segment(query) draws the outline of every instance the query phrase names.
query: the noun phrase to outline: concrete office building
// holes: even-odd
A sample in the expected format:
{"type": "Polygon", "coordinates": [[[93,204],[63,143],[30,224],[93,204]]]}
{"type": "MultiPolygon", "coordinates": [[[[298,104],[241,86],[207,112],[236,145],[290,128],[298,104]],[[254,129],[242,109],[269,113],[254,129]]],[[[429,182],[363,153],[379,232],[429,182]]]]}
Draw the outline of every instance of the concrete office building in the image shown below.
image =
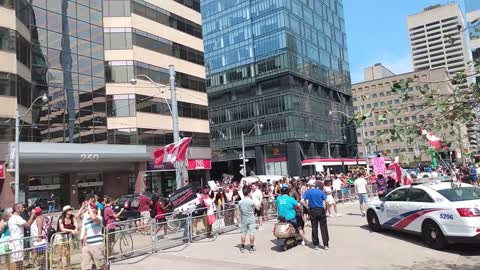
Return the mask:
{"type": "MultiPolygon", "coordinates": [[[[472,57],[475,62],[480,63],[480,1],[472,0],[465,0],[465,4],[468,30],[470,42],[470,48],[472,52],[472,57]]],[[[476,76],[476,80],[477,84],[480,83],[480,76],[476,76]]]]}
{"type": "Polygon", "coordinates": [[[462,12],[457,3],[452,3],[444,5],[436,5],[425,8],[423,12],[408,16],[407,20],[413,66],[415,71],[445,67],[452,76],[457,72],[462,72],[466,70],[469,61],[466,36],[464,29],[465,25],[462,12]]]}
{"type": "Polygon", "coordinates": [[[354,127],[345,127],[346,118],[337,112],[329,116],[329,111],[340,111],[351,116],[353,111],[342,0],[317,1],[239,0],[206,0],[201,2],[208,91],[212,155],[216,168],[216,178],[224,171],[239,176],[241,160],[242,133],[252,132],[245,136],[247,166],[247,173],[285,175],[298,176],[302,174],[302,159],[327,156],[327,141],[331,142],[333,157],[355,156],[356,148],[354,127]]]}
{"type": "MultiPolygon", "coordinates": [[[[174,65],[176,72],[176,79],[180,136],[193,138],[189,155],[190,169],[189,176],[190,180],[205,183],[209,176],[211,152],[209,146],[209,130],[202,35],[199,0],[131,0],[104,0],[104,30],[105,40],[106,84],[109,143],[120,144],[136,144],[147,145],[147,152],[152,153],[156,146],[173,143],[172,118],[166,101],[170,99],[168,67],[174,65]],[[139,75],[147,75],[156,83],[168,85],[160,90],[142,76],[137,77],[137,85],[131,85],[131,79],[139,75]]],[[[152,160],[148,160],[144,169],[146,176],[146,190],[168,194],[175,189],[175,171],[171,164],[154,165],[152,160]]]]}
{"type": "Polygon", "coordinates": [[[364,80],[367,81],[376,80],[385,77],[393,76],[396,75],[387,68],[380,63],[378,63],[370,67],[364,68],[364,80]]]}
{"type": "MultiPolygon", "coordinates": [[[[193,136],[189,165],[192,179],[207,180],[210,157],[203,62],[199,7],[198,1],[180,0],[161,0],[164,10],[145,2],[121,1],[84,0],[63,1],[59,0],[7,0],[0,2],[0,165],[0,208],[11,206],[14,201],[14,154],[15,112],[17,107],[21,115],[20,151],[20,201],[27,199],[31,202],[55,193],[58,205],[79,205],[87,193],[105,194],[116,197],[137,190],[152,189],[154,174],[147,173],[148,169],[163,171],[167,165],[150,167],[154,145],[163,145],[172,142],[172,121],[163,97],[170,98],[168,89],[162,94],[150,84],[139,81],[136,88],[126,82],[135,74],[146,74],[159,83],[168,83],[168,64],[174,64],[176,69],[180,118],[179,123],[183,136],[193,136]],[[46,103],[39,101],[32,105],[32,101],[46,93],[51,99],[46,103]],[[196,23],[187,23],[183,16],[196,23]]],[[[163,193],[171,191],[170,180],[162,186],[157,180],[156,188],[163,193]]]]}
{"type": "MultiPolygon", "coordinates": [[[[417,105],[421,104],[414,97],[419,94],[419,89],[426,87],[433,89],[440,89],[446,93],[451,92],[454,87],[447,81],[450,77],[445,68],[438,68],[430,70],[423,70],[379,78],[375,80],[366,81],[352,85],[353,101],[355,111],[372,112],[368,118],[364,121],[364,135],[367,145],[367,150],[369,155],[379,153],[392,157],[397,156],[401,156],[401,163],[415,163],[415,161],[431,161],[431,158],[426,151],[419,151],[423,146],[427,146],[426,139],[419,137],[414,144],[408,144],[405,142],[392,140],[389,138],[390,130],[395,124],[400,125],[404,124],[411,125],[424,121],[428,124],[428,119],[433,117],[437,112],[433,109],[426,109],[417,105]],[[390,90],[395,83],[399,83],[413,78],[415,86],[410,87],[408,90],[413,98],[407,101],[403,100],[404,93],[394,93],[390,90]],[[401,109],[400,113],[396,116],[380,122],[378,118],[379,113],[391,107],[401,109]],[[377,139],[382,142],[378,144],[368,143],[377,139]],[[417,160],[414,155],[418,156],[417,160]]],[[[455,141],[451,148],[441,154],[445,158],[450,159],[452,152],[461,153],[461,147],[456,137],[448,134],[439,133],[434,134],[448,141],[455,141]]],[[[362,137],[362,130],[359,126],[357,129],[357,138],[359,142],[359,156],[363,157],[365,156],[362,137]]],[[[467,130],[463,125],[460,129],[464,137],[467,130]]],[[[468,142],[465,138],[463,142],[465,149],[468,149],[468,142]]]]}

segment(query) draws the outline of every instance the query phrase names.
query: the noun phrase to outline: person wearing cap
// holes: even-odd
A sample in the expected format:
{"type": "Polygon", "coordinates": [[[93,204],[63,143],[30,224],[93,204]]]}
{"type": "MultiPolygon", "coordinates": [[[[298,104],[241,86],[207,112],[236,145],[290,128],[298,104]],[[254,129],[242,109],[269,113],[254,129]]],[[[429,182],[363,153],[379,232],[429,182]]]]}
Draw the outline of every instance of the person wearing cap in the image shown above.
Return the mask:
{"type": "Polygon", "coordinates": [[[318,180],[316,184],[310,183],[311,188],[307,190],[304,194],[302,198],[302,203],[309,208],[310,217],[312,229],[312,240],[315,250],[319,250],[319,245],[318,230],[319,224],[322,236],[323,244],[325,250],[329,250],[329,236],[328,232],[326,212],[324,206],[324,201],[328,198],[322,190],[323,184],[318,180]]]}
{"type": "Polygon", "coordinates": [[[63,207],[61,215],[57,222],[57,232],[56,236],[53,240],[56,247],[57,259],[57,269],[70,269],[71,262],[70,261],[71,258],[70,253],[70,243],[72,236],[78,234],[78,225],[75,218],[73,214],[73,209],[69,204],[63,207]],[[66,267],[63,267],[63,258],[65,258],[66,263],[66,267]]]}
{"type": "Polygon", "coordinates": [[[99,212],[93,194],[88,194],[82,207],[88,210],[83,214],[82,225],[82,230],[80,236],[83,244],[82,251],[81,269],[92,269],[93,264],[95,264],[97,270],[101,270],[105,269],[106,261],[103,250],[103,233],[102,218],[99,212]]]}

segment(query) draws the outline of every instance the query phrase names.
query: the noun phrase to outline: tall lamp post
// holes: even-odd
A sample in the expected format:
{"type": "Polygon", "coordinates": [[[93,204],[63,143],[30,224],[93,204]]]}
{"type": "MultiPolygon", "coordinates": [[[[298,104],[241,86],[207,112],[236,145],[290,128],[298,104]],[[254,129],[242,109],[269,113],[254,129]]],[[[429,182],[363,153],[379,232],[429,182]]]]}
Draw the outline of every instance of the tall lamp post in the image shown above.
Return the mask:
{"type": "Polygon", "coordinates": [[[330,144],[333,143],[337,142],[339,139],[343,139],[346,140],[346,136],[341,136],[335,139],[335,140],[331,142],[328,140],[327,140],[328,156],[329,160],[331,157],[331,153],[330,144]]]}
{"type": "Polygon", "coordinates": [[[42,94],[44,95],[38,97],[34,100],[33,101],[30,107],[22,114],[20,114],[18,105],[17,103],[15,114],[15,202],[18,203],[24,203],[24,200],[20,201],[20,163],[19,159],[20,137],[20,118],[24,116],[32,110],[34,103],[41,99],[44,103],[48,102],[48,97],[46,93],[42,94]]]}
{"type": "MultiPolygon", "coordinates": [[[[365,132],[363,122],[361,125],[361,136],[364,149],[364,153],[366,160],[367,175],[370,171],[370,169],[368,161],[368,152],[365,137],[365,132]]],[[[341,111],[331,111],[330,110],[329,115],[334,115],[332,114],[337,113],[341,114],[350,119],[354,118],[353,117],[341,111]]]]}
{"type": "MultiPolygon", "coordinates": [[[[173,138],[174,142],[178,142],[180,140],[178,124],[178,107],[176,93],[175,78],[175,74],[174,65],[169,65],[169,74],[171,98],[171,107],[167,99],[163,98],[167,104],[172,117],[172,124],[173,138]]],[[[138,74],[131,79],[131,84],[135,85],[137,82],[136,78],[145,78],[158,88],[161,93],[163,93],[161,89],[167,87],[168,85],[161,84],[157,83],[152,79],[148,76],[143,74],[138,74]]],[[[176,183],[177,189],[181,188],[183,183],[182,178],[182,169],[181,162],[176,161],[175,163],[176,183]]]]}
{"type": "Polygon", "coordinates": [[[246,163],[245,150],[245,144],[244,140],[245,136],[247,136],[252,133],[255,129],[255,128],[259,127],[261,129],[263,128],[263,124],[259,123],[261,124],[255,124],[254,126],[249,132],[245,133],[242,130],[241,135],[242,151],[242,155],[243,167],[245,174],[244,176],[246,177],[247,175],[246,163]]]}

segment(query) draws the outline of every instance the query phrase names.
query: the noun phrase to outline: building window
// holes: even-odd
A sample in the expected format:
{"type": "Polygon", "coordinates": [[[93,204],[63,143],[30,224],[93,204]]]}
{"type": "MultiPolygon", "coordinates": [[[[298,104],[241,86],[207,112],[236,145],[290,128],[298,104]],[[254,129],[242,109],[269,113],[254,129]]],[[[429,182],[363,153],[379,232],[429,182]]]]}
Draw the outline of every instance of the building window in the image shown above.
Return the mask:
{"type": "Polygon", "coordinates": [[[374,136],[375,135],[375,131],[370,131],[370,136],[374,136]]]}

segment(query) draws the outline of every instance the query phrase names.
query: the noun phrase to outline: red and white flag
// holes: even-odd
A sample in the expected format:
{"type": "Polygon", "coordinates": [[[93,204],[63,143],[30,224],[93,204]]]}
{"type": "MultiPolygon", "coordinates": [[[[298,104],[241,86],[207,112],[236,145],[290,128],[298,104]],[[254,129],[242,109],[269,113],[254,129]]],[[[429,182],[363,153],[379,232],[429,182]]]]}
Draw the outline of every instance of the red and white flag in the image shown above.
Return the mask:
{"type": "Polygon", "coordinates": [[[401,186],[406,185],[410,185],[411,183],[411,178],[409,174],[405,169],[401,168],[399,163],[393,163],[389,165],[387,169],[393,171],[392,175],[390,175],[396,179],[396,180],[401,186]]]}
{"type": "Polygon", "coordinates": [[[426,136],[427,141],[428,141],[431,146],[432,147],[436,149],[440,148],[441,140],[442,139],[438,137],[431,132],[425,131],[427,130],[423,130],[421,131],[422,135],[426,136]]]}
{"type": "Polygon", "coordinates": [[[186,155],[190,141],[191,141],[191,137],[185,137],[175,143],[170,144],[162,147],[157,148],[154,153],[155,165],[158,165],[164,163],[172,163],[176,161],[183,161],[186,159],[186,155]]]}

